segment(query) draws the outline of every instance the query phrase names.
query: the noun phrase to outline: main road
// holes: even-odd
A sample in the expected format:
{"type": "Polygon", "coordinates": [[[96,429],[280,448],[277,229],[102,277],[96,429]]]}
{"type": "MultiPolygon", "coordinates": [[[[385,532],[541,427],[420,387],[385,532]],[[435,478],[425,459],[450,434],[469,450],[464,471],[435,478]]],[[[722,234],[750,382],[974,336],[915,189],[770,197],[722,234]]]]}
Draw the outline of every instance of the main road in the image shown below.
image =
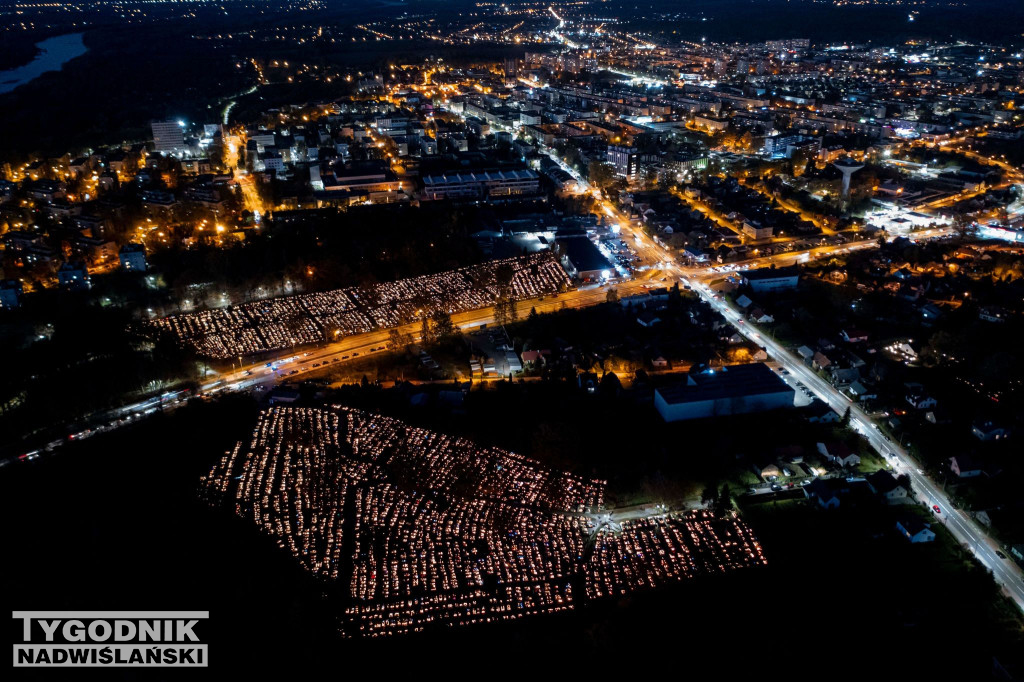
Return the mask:
{"type": "MultiPolygon", "coordinates": [[[[713,267],[683,269],[666,250],[637,228],[608,201],[601,199],[602,208],[608,217],[618,221],[621,231],[632,236],[641,255],[647,260],[658,262],[669,272],[688,285],[725,318],[744,336],[764,348],[770,356],[800,380],[831,407],[841,414],[849,407],[851,411],[851,422],[866,438],[876,451],[893,461],[898,471],[907,474],[920,499],[930,507],[937,504],[941,511],[935,515],[958,541],[968,546],[980,562],[992,571],[993,576],[1018,607],[1024,610],[1024,578],[1018,565],[998,557],[996,544],[975,521],[953,506],[943,491],[917,467],[906,450],[888,441],[870,417],[856,404],[805,366],[801,360],[773,339],[767,338],[749,324],[740,324],[740,313],[697,278],[714,274],[713,267]]],[[[802,262],[838,254],[853,249],[871,247],[871,242],[862,241],[840,246],[822,247],[804,252],[781,254],[757,261],[779,264],[802,262]]],[[[1001,159],[992,159],[968,152],[971,158],[998,166],[1006,172],[1010,181],[1021,181],[1021,171],[1001,159]]],[[[593,193],[593,187],[552,150],[541,146],[542,150],[575,178],[580,185],[593,193]]],[[[954,233],[952,228],[945,227],[907,234],[912,239],[940,238],[954,233]]]]}
{"type": "MultiPolygon", "coordinates": [[[[978,523],[953,506],[941,488],[918,467],[905,449],[891,442],[857,403],[818,376],[798,358],[779,343],[747,324],[738,324],[742,316],[731,304],[712,290],[708,284],[692,279],[692,288],[714,309],[726,318],[743,335],[766,350],[769,356],[785,368],[839,414],[850,408],[851,425],[866,437],[873,449],[893,463],[898,472],[907,474],[920,500],[930,508],[937,504],[941,511],[935,514],[935,520],[944,524],[957,541],[969,547],[980,562],[991,570],[996,581],[1020,608],[1024,611],[1024,578],[1020,569],[1010,560],[1000,558],[996,553],[998,546],[984,531],[978,523]]],[[[683,281],[691,283],[684,275],[683,281]]]]}
{"type": "MultiPolygon", "coordinates": [[[[307,374],[342,361],[353,361],[387,348],[390,330],[382,329],[369,332],[354,334],[305,352],[288,350],[254,363],[242,364],[236,369],[216,375],[215,379],[203,382],[202,392],[215,392],[227,389],[244,389],[258,384],[276,381],[284,378],[300,380],[307,374]],[[275,369],[266,367],[269,362],[275,369]]],[[[653,277],[585,287],[563,293],[518,301],[516,305],[519,318],[525,318],[533,308],[539,313],[553,312],[561,309],[589,307],[607,301],[609,289],[615,289],[621,297],[644,291],[648,287],[663,284],[653,277]]],[[[464,332],[495,322],[494,307],[452,314],[452,321],[464,332]]],[[[400,332],[416,338],[422,326],[419,321],[398,327],[400,332]]]]}
{"type": "MultiPolygon", "coordinates": [[[[647,257],[661,262],[665,270],[688,286],[721,315],[741,334],[765,349],[768,355],[801,381],[836,412],[843,414],[848,407],[851,413],[851,423],[879,454],[893,462],[898,472],[907,474],[920,500],[930,508],[937,505],[941,511],[935,514],[936,520],[943,523],[957,541],[969,547],[979,561],[992,571],[993,577],[1020,609],[1024,611],[1024,576],[1016,564],[997,555],[998,546],[985,532],[978,523],[953,506],[943,490],[919,468],[905,449],[889,441],[870,417],[851,399],[817,375],[795,355],[772,338],[767,337],[750,324],[740,324],[742,317],[739,311],[714,291],[706,280],[721,268],[681,268],[667,251],[635,227],[608,202],[602,202],[604,210],[609,217],[619,220],[623,232],[631,233],[636,241],[643,245],[647,257]]],[[[820,247],[797,253],[778,254],[766,259],[758,259],[757,263],[788,264],[837,255],[853,249],[867,248],[877,244],[872,240],[849,243],[845,245],[820,247]]],[[[951,227],[940,227],[907,234],[911,239],[930,239],[946,237],[954,233],[951,227]]]]}

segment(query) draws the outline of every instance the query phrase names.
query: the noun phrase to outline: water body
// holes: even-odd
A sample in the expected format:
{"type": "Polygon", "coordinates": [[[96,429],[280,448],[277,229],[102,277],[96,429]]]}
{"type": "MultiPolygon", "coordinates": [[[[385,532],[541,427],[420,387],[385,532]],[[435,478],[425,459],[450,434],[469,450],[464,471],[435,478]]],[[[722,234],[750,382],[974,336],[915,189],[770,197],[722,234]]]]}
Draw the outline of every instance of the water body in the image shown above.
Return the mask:
{"type": "Polygon", "coordinates": [[[88,51],[83,39],[84,33],[73,33],[50,38],[41,42],[36,45],[41,51],[32,62],[23,66],[0,72],[0,93],[5,93],[31,81],[47,72],[60,70],[64,64],[72,59],[81,55],[88,51]]]}

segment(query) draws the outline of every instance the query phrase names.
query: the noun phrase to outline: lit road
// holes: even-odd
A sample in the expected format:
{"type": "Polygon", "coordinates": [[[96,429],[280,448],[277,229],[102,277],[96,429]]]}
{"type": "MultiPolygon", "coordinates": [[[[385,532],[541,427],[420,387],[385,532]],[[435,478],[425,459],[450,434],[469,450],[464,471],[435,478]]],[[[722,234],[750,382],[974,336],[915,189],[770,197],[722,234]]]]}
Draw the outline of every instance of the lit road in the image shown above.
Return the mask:
{"type": "MultiPolygon", "coordinates": [[[[859,250],[877,248],[878,244],[877,239],[867,239],[836,245],[824,245],[801,250],[789,251],[747,260],[731,262],[725,265],[707,264],[681,268],[687,275],[695,277],[711,277],[724,272],[770,266],[783,267],[842,256],[859,250]]],[[[944,226],[911,232],[903,236],[914,241],[950,237],[956,233],[952,227],[944,226]]]]}
{"type": "MultiPolygon", "coordinates": [[[[632,237],[635,248],[642,259],[683,280],[742,334],[765,349],[770,356],[840,414],[849,406],[851,413],[851,422],[868,440],[873,448],[892,462],[897,470],[908,475],[919,498],[930,507],[937,504],[941,510],[934,519],[944,524],[958,541],[968,546],[982,564],[991,569],[995,578],[1017,605],[1024,610],[1024,580],[1015,564],[996,555],[996,545],[973,520],[952,506],[944,493],[918,470],[906,451],[888,440],[859,406],[819,377],[783,347],[748,324],[738,324],[741,315],[701,281],[724,270],[719,267],[705,266],[690,268],[680,267],[665,250],[635,226],[609,202],[601,200],[602,209],[608,217],[618,223],[623,234],[632,237]]],[[[307,352],[283,351],[276,359],[266,358],[257,363],[239,363],[239,368],[208,378],[201,387],[201,392],[207,394],[227,390],[244,390],[285,380],[298,380],[325,367],[362,359],[388,347],[388,329],[350,336],[307,352]],[[267,362],[280,363],[277,370],[266,367],[267,362]]],[[[582,288],[555,296],[517,302],[517,309],[522,319],[533,306],[539,312],[550,312],[565,308],[579,308],[598,304],[606,300],[608,288],[615,287],[623,297],[660,283],[650,278],[582,288]]],[[[69,439],[82,438],[115,428],[141,415],[183,403],[183,393],[177,392],[141,401],[104,414],[110,423],[72,435],[69,439]]],[[[776,254],[770,257],[730,265],[731,270],[743,265],[768,264],[783,265],[828,257],[876,245],[873,239],[841,245],[816,247],[805,251],[776,254]]],[[[493,307],[453,315],[453,322],[465,331],[495,322],[493,307]]],[[[938,228],[906,235],[913,239],[937,238],[952,234],[951,228],[938,228]]],[[[259,201],[249,177],[243,176],[250,182],[239,181],[247,208],[259,201]]],[[[590,185],[550,150],[542,148],[585,187],[590,185]]],[[[226,141],[229,155],[237,154],[241,141],[233,136],[226,141]]],[[[415,338],[419,331],[420,323],[412,323],[399,329],[415,338]]],[[[23,454],[19,459],[34,459],[40,451],[23,454]]],[[[65,441],[54,441],[45,450],[51,450],[65,441]]]]}
{"type": "MultiPolygon", "coordinates": [[[[722,267],[710,266],[683,268],[674,262],[671,255],[633,225],[607,201],[602,201],[602,208],[609,217],[618,220],[623,233],[632,235],[638,246],[638,251],[645,260],[662,263],[667,271],[682,279],[742,334],[765,349],[770,356],[786,368],[832,408],[842,414],[848,405],[851,409],[851,421],[866,437],[873,448],[895,462],[897,470],[908,475],[915,490],[929,508],[936,503],[943,510],[937,517],[959,542],[969,545],[980,562],[993,571],[994,577],[1020,608],[1024,611],[1024,580],[1015,564],[996,555],[996,545],[973,520],[953,508],[945,494],[929,479],[918,471],[906,451],[888,442],[861,408],[814,373],[797,358],[772,339],[767,338],[747,324],[737,324],[742,316],[700,280],[724,271],[722,267]]],[[[840,255],[854,250],[878,246],[876,240],[864,240],[841,245],[815,247],[805,251],[776,254],[770,257],[728,265],[733,271],[744,265],[758,265],[773,264],[781,266],[840,255]]],[[[939,227],[906,234],[912,240],[943,238],[955,233],[951,227],[939,227]]],[[[592,191],[585,181],[549,150],[550,155],[582,184],[592,191]]]]}
{"type": "MultiPolygon", "coordinates": [[[[227,389],[244,389],[258,384],[280,380],[301,380],[304,376],[340,362],[360,360],[382,348],[386,349],[390,330],[385,329],[347,336],[340,340],[306,352],[284,351],[274,358],[268,357],[256,363],[244,364],[239,368],[220,374],[203,385],[204,392],[215,392],[227,389]],[[277,372],[265,367],[268,362],[281,363],[277,372]]],[[[614,288],[622,297],[644,291],[646,287],[665,284],[652,280],[633,279],[629,281],[586,287],[560,294],[518,301],[516,305],[519,318],[524,319],[533,307],[540,313],[554,312],[564,308],[580,308],[592,306],[606,301],[608,290],[614,288]]],[[[453,314],[451,319],[464,332],[494,323],[494,308],[487,308],[453,314]]],[[[413,322],[398,328],[400,332],[418,337],[421,327],[421,322],[413,322]]]]}
{"type": "MultiPolygon", "coordinates": [[[[980,562],[992,571],[995,579],[1020,608],[1024,611],[1024,580],[1020,569],[1010,560],[1000,559],[996,553],[997,546],[977,523],[952,506],[947,496],[926,476],[919,472],[906,450],[890,442],[858,405],[822,379],[798,358],[772,339],[764,336],[749,324],[738,324],[742,316],[721,297],[717,298],[706,282],[699,281],[726,270],[719,266],[684,268],[678,265],[667,251],[638,229],[609,202],[601,200],[602,208],[609,217],[618,220],[623,233],[632,235],[644,260],[658,263],[693,289],[743,335],[765,349],[767,353],[841,415],[849,405],[851,412],[851,424],[866,437],[873,448],[894,463],[896,470],[908,475],[916,493],[929,508],[937,504],[942,511],[935,515],[938,522],[944,523],[957,541],[969,546],[980,562]]],[[[780,266],[808,262],[878,245],[874,239],[840,245],[816,247],[805,251],[784,253],[741,263],[729,264],[729,269],[736,270],[743,266],[775,264],[780,266]]],[[[905,237],[914,240],[944,238],[955,233],[952,227],[938,227],[909,233],[905,237]]],[[[594,189],[551,150],[542,148],[591,193],[594,189]]],[[[1018,178],[1021,172],[1006,164],[985,158],[1018,178]]]]}
{"type": "MultiPolygon", "coordinates": [[[[209,371],[199,386],[199,395],[212,395],[225,391],[241,391],[270,386],[279,382],[302,381],[311,374],[324,369],[362,360],[369,356],[387,349],[389,329],[383,329],[349,336],[307,351],[285,350],[276,355],[267,355],[257,363],[241,358],[237,367],[224,372],[209,371]],[[276,369],[267,368],[267,363],[275,364],[276,369]]],[[[119,428],[158,411],[171,410],[186,403],[189,396],[185,390],[174,390],[89,416],[83,420],[91,425],[39,448],[9,459],[0,459],[0,467],[15,461],[30,461],[55,450],[68,442],[84,439],[119,428]]],[[[615,289],[621,297],[639,293],[649,288],[667,284],[654,278],[661,272],[649,271],[646,278],[583,287],[560,294],[519,301],[515,305],[520,319],[525,318],[533,307],[540,313],[549,313],[565,308],[582,308],[606,302],[609,289],[615,289]]],[[[494,323],[494,309],[487,308],[453,314],[451,319],[463,332],[494,323]]],[[[417,341],[421,324],[416,322],[399,327],[400,331],[411,335],[417,341]]]]}
{"type": "Polygon", "coordinates": [[[224,133],[224,165],[233,171],[234,178],[239,187],[241,194],[243,209],[252,213],[258,223],[266,212],[261,198],[251,175],[244,169],[237,169],[240,152],[246,142],[238,135],[224,133]]]}
{"type": "Polygon", "coordinates": [[[778,343],[746,324],[737,324],[742,316],[722,297],[716,298],[716,294],[706,284],[693,281],[693,287],[714,309],[725,317],[742,334],[765,349],[769,355],[831,407],[841,414],[849,407],[851,411],[851,425],[864,435],[875,450],[893,463],[898,472],[907,474],[917,495],[929,508],[937,504],[942,511],[935,515],[935,521],[943,523],[958,542],[968,546],[982,564],[991,569],[996,580],[1020,608],[1024,611],[1024,582],[1020,569],[1009,559],[1000,559],[996,554],[997,546],[977,523],[952,506],[948,498],[940,488],[919,470],[905,449],[889,441],[858,405],[824,380],[778,343]]]}

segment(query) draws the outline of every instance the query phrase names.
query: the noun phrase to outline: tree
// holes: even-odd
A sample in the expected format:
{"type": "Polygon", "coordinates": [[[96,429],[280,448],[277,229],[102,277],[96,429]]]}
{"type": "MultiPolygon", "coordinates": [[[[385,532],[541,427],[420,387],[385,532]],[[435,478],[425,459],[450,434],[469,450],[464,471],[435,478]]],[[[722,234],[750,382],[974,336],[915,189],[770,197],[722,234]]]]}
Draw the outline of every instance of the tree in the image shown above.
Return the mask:
{"type": "Polygon", "coordinates": [[[842,416],[840,423],[843,427],[848,427],[850,422],[851,416],[851,407],[847,406],[842,416]]]}
{"type": "Polygon", "coordinates": [[[396,328],[392,328],[388,334],[388,348],[393,351],[406,350],[412,343],[412,338],[410,334],[401,332],[396,328]]]}
{"type": "Polygon", "coordinates": [[[388,333],[388,349],[394,351],[401,349],[401,334],[397,328],[391,328],[388,333]]]}
{"type": "Polygon", "coordinates": [[[967,236],[967,234],[971,226],[971,221],[968,216],[962,213],[957,213],[953,216],[952,225],[958,236],[962,239],[967,236]]]}
{"type": "Polygon", "coordinates": [[[438,341],[447,341],[458,335],[459,331],[458,327],[453,322],[451,316],[447,311],[439,310],[433,314],[432,320],[433,324],[432,329],[433,334],[438,341]]]}
{"type": "Polygon", "coordinates": [[[622,387],[617,375],[612,371],[608,371],[603,374],[599,386],[602,394],[609,395],[617,395],[620,391],[622,387]]]}
{"type": "Polygon", "coordinates": [[[617,290],[614,288],[609,288],[606,294],[606,301],[609,303],[615,303],[619,301],[619,296],[617,290]]]}
{"type": "Polygon", "coordinates": [[[494,320],[497,325],[502,326],[508,323],[507,301],[500,299],[494,304],[494,320]]]}
{"type": "Polygon", "coordinates": [[[715,505],[716,514],[723,515],[732,509],[731,493],[727,483],[722,485],[722,487],[715,505]]]}
{"type": "Polygon", "coordinates": [[[718,487],[713,483],[711,483],[702,490],[701,497],[701,504],[709,508],[716,507],[718,499],[718,487]]]}
{"type": "Polygon", "coordinates": [[[435,334],[428,317],[424,316],[421,321],[421,343],[425,346],[430,346],[434,344],[436,340],[435,334]]]}
{"type": "Polygon", "coordinates": [[[588,171],[588,178],[590,183],[603,191],[609,187],[615,180],[614,168],[610,164],[594,161],[589,164],[588,171]]]}
{"type": "Polygon", "coordinates": [[[515,302],[509,298],[501,296],[494,306],[494,312],[495,322],[499,325],[505,325],[517,321],[518,317],[518,312],[515,302]]]}

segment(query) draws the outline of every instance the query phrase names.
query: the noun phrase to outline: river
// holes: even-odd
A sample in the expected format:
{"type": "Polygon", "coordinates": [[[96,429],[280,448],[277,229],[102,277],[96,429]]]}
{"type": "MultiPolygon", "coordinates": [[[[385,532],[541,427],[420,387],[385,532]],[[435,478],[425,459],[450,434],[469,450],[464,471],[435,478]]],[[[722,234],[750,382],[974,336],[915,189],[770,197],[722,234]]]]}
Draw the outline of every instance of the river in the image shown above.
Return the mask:
{"type": "Polygon", "coordinates": [[[88,51],[83,40],[84,33],[73,33],[53,37],[36,44],[41,51],[33,61],[23,66],[0,72],[0,93],[9,92],[47,72],[60,70],[65,63],[76,57],[80,56],[88,51]]]}

